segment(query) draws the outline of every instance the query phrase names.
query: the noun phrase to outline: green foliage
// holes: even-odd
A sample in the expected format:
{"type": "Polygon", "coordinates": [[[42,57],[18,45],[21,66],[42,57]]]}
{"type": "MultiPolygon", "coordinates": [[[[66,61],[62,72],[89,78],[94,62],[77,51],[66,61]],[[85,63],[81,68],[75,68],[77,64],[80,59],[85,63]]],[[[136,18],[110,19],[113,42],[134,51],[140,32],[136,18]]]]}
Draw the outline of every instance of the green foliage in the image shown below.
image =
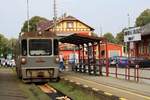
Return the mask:
{"type": "Polygon", "coordinates": [[[6,57],[8,49],[8,44],[7,46],[8,40],[8,39],[3,36],[5,35],[0,34],[0,56],[1,54],[5,57],[6,57]]]}
{"type": "Polygon", "coordinates": [[[108,33],[110,32],[106,33],[103,35],[108,41],[108,42],[113,43],[115,43],[115,39],[113,35],[111,34],[113,33],[108,33]]]}
{"type": "Polygon", "coordinates": [[[17,40],[18,39],[12,38],[11,38],[8,43],[9,44],[7,44],[10,49],[13,49],[15,44],[16,44],[17,40]]]}
{"type": "MultiPolygon", "coordinates": [[[[29,28],[30,32],[34,32],[37,31],[37,24],[42,22],[46,22],[49,20],[43,17],[37,16],[35,16],[33,17],[29,20],[29,28]]],[[[28,30],[28,21],[25,21],[23,26],[21,30],[21,32],[27,32],[28,30]]]]}
{"type": "Polygon", "coordinates": [[[119,33],[118,32],[115,39],[117,44],[123,44],[124,40],[124,33],[122,32],[119,33]]]}
{"type": "Polygon", "coordinates": [[[145,10],[141,13],[139,17],[137,17],[136,22],[136,26],[143,26],[149,23],[150,23],[150,9],[147,9],[145,10]]]}
{"type": "Polygon", "coordinates": [[[49,83],[50,85],[51,86],[60,91],[68,96],[69,96],[74,100],[101,100],[95,96],[95,95],[91,93],[87,93],[89,92],[86,90],[85,90],[82,88],[80,88],[74,85],[68,84],[67,82],[59,81],[61,82],[53,83],[49,83]],[[86,91],[87,91],[88,92],[84,92],[86,91]]]}
{"type": "Polygon", "coordinates": [[[5,38],[4,35],[0,34],[0,55],[3,54],[3,57],[7,57],[7,54],[11,51],[13,51],[14,45],[16,43],[16,39],[13,38],[9,40],[10,39],[5,38]]]}

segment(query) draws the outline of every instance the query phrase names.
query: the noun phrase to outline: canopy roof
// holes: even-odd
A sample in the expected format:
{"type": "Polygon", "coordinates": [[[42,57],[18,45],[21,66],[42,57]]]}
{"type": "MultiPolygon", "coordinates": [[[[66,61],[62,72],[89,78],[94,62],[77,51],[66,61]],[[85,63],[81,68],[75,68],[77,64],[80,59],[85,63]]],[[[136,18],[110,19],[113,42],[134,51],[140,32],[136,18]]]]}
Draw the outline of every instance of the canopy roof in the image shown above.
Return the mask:
{"type": "Polygon", "coordinates": [[[107,39],[103,37],[101,37],[91,36],[78,34],[74,33],[75,34],[72,34],[68,36],[61,38],[59,41],[63,43],[68,43],[78,45],[86,44],[91,43],[95,43],[95,42],[99,43],[100,41],[104,41],[107,39]]]}

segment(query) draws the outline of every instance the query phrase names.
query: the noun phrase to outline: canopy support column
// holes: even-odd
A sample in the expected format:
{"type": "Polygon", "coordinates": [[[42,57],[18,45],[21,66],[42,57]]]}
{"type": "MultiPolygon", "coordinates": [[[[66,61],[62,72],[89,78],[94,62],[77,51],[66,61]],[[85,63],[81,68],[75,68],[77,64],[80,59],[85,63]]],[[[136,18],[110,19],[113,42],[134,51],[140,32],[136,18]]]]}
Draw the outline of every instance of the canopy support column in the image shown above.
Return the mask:
{"type": "Polygon", "coordinates": [[[106,53],[106,75],[108,78],[109,74],[109,66],[108,53],[108,45],[107,41],[105,41],[106,47],[106,51],[105,49],[106,53]]]}
{"type": "Polygon", "coordinates": [[[83,60],[83,63],[85,63],[85,59],[84,52],[84,43],[82,46],[83,50],[82,52],[83,58],[82,56],[83,60]]]}
{"type": "Polygon", "coordinates": [[[101,58],[101,48],[100,47],[101,43],[99,41],[98,46],[98,51],[99,57],[98,55],[99,59],[99,74],[102,75],[102,71],[101,58]]]}

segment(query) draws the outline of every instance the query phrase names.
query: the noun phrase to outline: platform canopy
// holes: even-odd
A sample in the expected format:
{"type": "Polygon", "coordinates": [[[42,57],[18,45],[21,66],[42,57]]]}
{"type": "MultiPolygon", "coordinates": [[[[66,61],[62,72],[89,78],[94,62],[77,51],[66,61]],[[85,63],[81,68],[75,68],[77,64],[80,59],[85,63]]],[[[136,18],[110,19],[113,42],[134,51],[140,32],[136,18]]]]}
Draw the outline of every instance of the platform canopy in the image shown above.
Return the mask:
{"type": "Polygon", "coordinates": [[[81,45],[91,43],[95,43],[95,42],[99,43],[100,41],[104,41],[107,39],[103,37],[101,37],[91,36],[79,34],[73,33],[75,34],[72,34],[68,36],[61,38],[59,41],[63,43],[68,43],[77,45],[81,45]]]}

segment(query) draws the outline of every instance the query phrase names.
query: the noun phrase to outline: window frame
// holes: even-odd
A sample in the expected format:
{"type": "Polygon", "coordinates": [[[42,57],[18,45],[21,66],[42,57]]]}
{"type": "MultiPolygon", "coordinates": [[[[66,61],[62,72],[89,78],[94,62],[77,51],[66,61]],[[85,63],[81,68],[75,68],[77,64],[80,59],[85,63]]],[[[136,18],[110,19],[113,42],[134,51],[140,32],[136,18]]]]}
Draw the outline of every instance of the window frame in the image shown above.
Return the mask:
{"type": "Polygon", "coordinates": [[[43,39],[31,38],[33,39],[29,39],[28,42],[28,46],[29,56],[49,56],[53,55],[53,40],[49,38],[41,38],[43,39]],[[43,55],[45,54],[41,55],[32,55],[30,52],[31,48],[30,50],[30,41],[33,40],[46,40],[50,41],[50,45],[51,44],[49,49],[50,49],[49,53],[51,54],[47,54],[43,55]]]}
{"type": "Polygon", "coordinates": [[[67,24],[67,28],[72,29],[74,26],[72,21],[68,21],[67,24]]]}

